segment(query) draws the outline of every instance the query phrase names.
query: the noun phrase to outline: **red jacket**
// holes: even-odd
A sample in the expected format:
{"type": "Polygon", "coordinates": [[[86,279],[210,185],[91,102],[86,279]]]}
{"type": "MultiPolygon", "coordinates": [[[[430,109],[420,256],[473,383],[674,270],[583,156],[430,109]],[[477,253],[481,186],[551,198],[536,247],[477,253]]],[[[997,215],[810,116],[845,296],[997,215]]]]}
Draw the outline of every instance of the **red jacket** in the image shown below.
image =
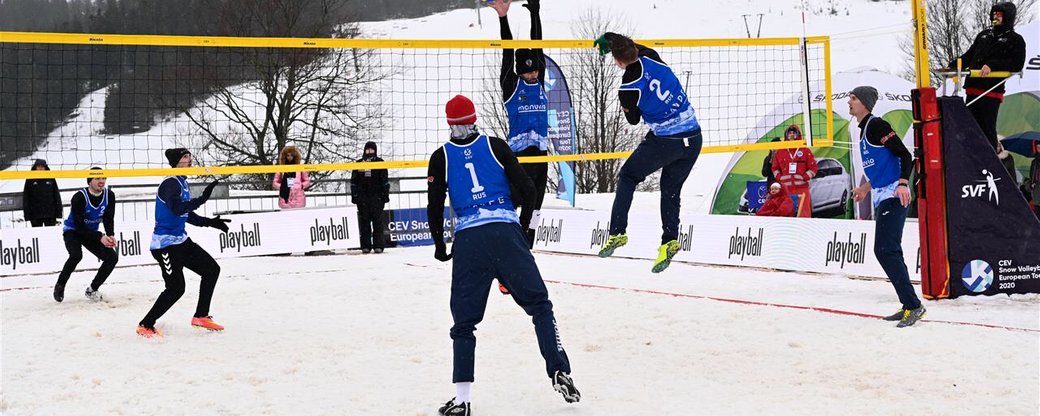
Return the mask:
{"type": "MultiPolygon", "coordinates": [[[[772,170],[776,176],[776,180],[783,184],[787,188],[807,188],[809,184],[809,177],[807,173],[811,171],[814,176],[817,172],[817,165],[816,160],[812,152],[809,148],[798,148],[796,149],[777,149],[772,160],[772,170]]],[[[797,125],[793,125],[787,129],[796,131],[799,139],[803,138],[800,129],[797,125]]]]}
{"type": "Polygon", "coordinates": [[[788,217],[794,217],[794,208],[792,199],[782,186],[780,190],[776,195],[769,194],[763,205],[756,214],[758,216],[788,217]]]}

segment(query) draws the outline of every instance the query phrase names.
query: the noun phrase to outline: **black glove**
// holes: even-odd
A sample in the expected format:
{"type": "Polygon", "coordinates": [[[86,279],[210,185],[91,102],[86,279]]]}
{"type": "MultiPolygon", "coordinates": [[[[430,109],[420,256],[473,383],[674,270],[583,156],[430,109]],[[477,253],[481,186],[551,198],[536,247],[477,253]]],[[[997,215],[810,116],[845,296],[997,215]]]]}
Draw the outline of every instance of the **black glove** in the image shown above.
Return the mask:
{"type": "Polygon", "coordinates": [[[213,190],[219,182],[219,180],[215,180],[208,185],[207,185],[202,194],[201,199],[204,201],[208,200],[211,196],[213,190]]]}
{"type": "Polygon", "coordinates": [[[533,249],[534,241],[535,243],[536,230],[531,229],[527,228],[526,230],[525,228],[525,236],[528,243],[528,245],[529,249],[533,249]]]}
{"type": "Polygon", "coordinates": [[[539,9],[540,9],[539,0],[527,0],[529,1],[521,7],[527,8],[532,12],[538,13],[539,9]]]}
{"type": "Polygon", "coordinates": [[[206,225],[209,227],[218,229],[224,232],[228,232],[229,228],[227,224],[232,221],[229,219],[221,219],[219,214],[216,217],[208,219],[206,225]]]}
{"type": "Polygon", "coordinates": [[[434,257],[438,260],[442,262],[448,261],[452,259],[453,255],[452,253],[448,253],[446,246],[444,242],[435,242],[435,247],[436,245],[434,257]]]}

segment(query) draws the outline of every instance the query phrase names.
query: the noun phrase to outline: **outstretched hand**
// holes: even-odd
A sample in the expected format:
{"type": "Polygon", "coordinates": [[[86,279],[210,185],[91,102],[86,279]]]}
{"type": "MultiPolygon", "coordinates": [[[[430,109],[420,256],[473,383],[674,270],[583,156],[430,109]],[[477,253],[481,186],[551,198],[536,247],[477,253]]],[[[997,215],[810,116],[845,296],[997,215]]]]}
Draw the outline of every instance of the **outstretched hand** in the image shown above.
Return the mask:
{"type": "Polygon", "coordinates": [[[228,232],[229,228],[227,224],[232,221],[229,219],[222,219],[220,215],[217,216],[208,220],[208,227],[215,228],[224,232],[228,232]]]}
{"type": "Polygon", "coordinates": [[[494,0],[488,5],[497,12],[499,17],[503,17],[507,15],[510,6],[511,0],[494,0]]]}
{"type": "Polygon", "coordinates": [[[214,181],[207,185],[203,192],[202,197],[204,200],[208,200],[210,197],[214,189],[217,185],[219,182],[219,178],[218,180],[214,180],[214,181]]]}

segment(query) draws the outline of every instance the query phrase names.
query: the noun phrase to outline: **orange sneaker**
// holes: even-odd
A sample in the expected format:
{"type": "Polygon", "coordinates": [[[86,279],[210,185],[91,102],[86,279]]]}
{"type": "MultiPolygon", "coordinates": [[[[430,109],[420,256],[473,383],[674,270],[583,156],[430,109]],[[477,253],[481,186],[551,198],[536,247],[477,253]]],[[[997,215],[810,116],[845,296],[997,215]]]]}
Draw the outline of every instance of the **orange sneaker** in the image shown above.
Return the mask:
{"type": "Polygon", "coordinates": [[[156,328],[150,328],[140,325],[135,329],[137,334],[146,338],[152,338],[158,336],[163,336],[156,328]]]}
{"type": "Polygon", "coordinates": [[[192,317],[191,324],[193,327],[202,328],[213,331],[220,331],[225,328],[221,325],[220,325],[213,321],[211,316],[204,317],[192,317]]]}

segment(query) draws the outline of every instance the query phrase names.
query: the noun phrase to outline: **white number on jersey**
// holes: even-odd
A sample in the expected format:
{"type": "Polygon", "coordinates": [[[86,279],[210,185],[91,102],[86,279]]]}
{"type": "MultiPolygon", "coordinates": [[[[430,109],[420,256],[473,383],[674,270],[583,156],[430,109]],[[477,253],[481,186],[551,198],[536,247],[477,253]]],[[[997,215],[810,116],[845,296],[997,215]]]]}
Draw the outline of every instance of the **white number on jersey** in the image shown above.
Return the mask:
{"type": "Polygon", "coordinates": [[[480,185],[475,169],[474,163],[467,163],[463,166],[469,170],[472,181],[474,186],[471,188],[471,192],[474,193],[482,192],[484,189],[484,187],[480,185]]]}

